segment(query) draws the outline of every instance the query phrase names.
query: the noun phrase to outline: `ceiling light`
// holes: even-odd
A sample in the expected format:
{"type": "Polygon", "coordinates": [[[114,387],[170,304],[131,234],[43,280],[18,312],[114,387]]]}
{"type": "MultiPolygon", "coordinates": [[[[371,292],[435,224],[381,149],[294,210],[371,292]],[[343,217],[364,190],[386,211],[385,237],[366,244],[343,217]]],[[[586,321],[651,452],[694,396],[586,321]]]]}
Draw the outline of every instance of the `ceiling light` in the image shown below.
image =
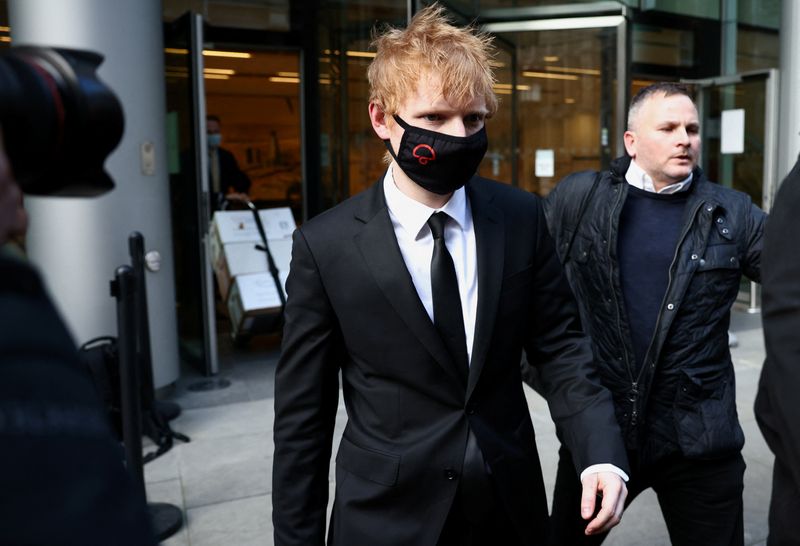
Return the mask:
{"type": "Polygon", "coordinates": [[[3,37],[0,37],[0,42],[4,42],[9,43],[12,41],[10,37],[5,36],[1,36],[3,37]]]}
{"type": "Polygon", "coordinates": [[[576,102],[574,98],[565,98],[564,101],[567,104],[573,104],[576,102]]]}
{"type": "Polygon", "coordinates": [[[204,78],[207,79],[227,80],[230,79],[230,75],[216,74],[204,74],[204,78]]]}
{"type": "Polygon", "coordinates": [[[559,57],[554,55],[547,55],[543,57],[544,62],[557,62],[559,59],[559,57]]]}
{"type": "Polygon", "coordinates": [[[522,74],[525,77],[547,79],[567,80],[572,81],[577,80],[579,76],[567,74],[556,74],[545,72],[527,71],[523,71],[522,74]]]}
{"type": "MultiPolygon", "coordinates": [[[[242,58],[251,58],[253,54],[245,52],[224,51],[218,50],[203,50],[203,55],[213,57],[242,58]]],[[[183,55],[188,54],[188,49],[182,48],[165,48],[164,51],[170,54],[181,54],[183,55]]]]}
{"type": "Polygon", "coordinates": [[[620,25],[626,19],[620,15],[614,15],[612,16],[578,17],[505,22],[491,23],[486,25],[482,28],[488,32],[499,33],[505,32],[538,31],[559,30],[613,27],[620,25]]]}
{"type": "Polygon", "coordinates": [[[377,54],[374,52],[356,51],[352,51],[348,50],[345,54],[349,57],[370,58],[374,58],[377,54]]]}
{"type": "Polygon", "coordinates": [[[294,77],[288,77],[274,76],[269,78],[269,82],[280,83],[300,83],[300,78],[294,77]]]}
{"type": "Polygon", "coordinates": [[[204,74],[211,74],[228,75],[230,76],[235,75],[235,71],[231,69],[213,68],[204,68],[204,74]]]}
{"type": "Polygon", "coordinates": [[[544,69],[549,72],[559,72],[600,76],[600,70],[596,69],[575,68],[567,67],[552,66],[548,66],[544,69]]]}
{"type": "Polygon", "coordinates": [[[278,74],[276,75],[283,77],[289,77],[296,78],[300,77],[298,72],[286,72],[280,71],[276,73],[278,74]]]}

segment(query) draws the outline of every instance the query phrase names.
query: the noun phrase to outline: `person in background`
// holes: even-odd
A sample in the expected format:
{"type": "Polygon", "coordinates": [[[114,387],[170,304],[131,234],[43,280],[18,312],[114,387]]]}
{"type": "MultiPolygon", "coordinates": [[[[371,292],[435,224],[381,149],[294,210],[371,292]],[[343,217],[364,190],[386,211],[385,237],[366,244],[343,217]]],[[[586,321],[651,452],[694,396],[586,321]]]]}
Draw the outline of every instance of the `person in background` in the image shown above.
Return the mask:
{"type": "Polygon", "coordinates": [[[800,508],[800,255],[797,251],[797,238],[800,230],[800,158],[780,187],[766,227],[764,249],[762,259],[762,312],[766,354],[755,404],[755,415],[763,435],[775,456],[767,546],[800,545],[800,530],[795,522],[800,508]]]}
{"type": "MultiPolygon", "coordinates": [[[[558,184],[545,203],[548,224],[580,307],[583,322],[593,342],[599,376],[613,396],[617,419],[623,432],[631,468],[628,503],[647,487],[655,490],[673,545],[743,545],[743,477],[745,464],[740,452],[745,439],[736,412],[734,372],[728,342],[729,313],[738,293],[742,274],[757,282],[760,278],[760,261],[765,213],[752,203],[748,195],[710,182],[697,166],[701,145],[698,113],[687,88],[676,83],[657,83],[643,89],[631,100],[624,139],[627,155],[612,162],[610,171],[574,173],[558,184]]],[[[574,456],[567,445],[562,445],[554,495],[552,544],[598,544],[605,536],[584,537],[581,521],[572,515],[580,500],[580,484],[573,468],[574,456]]]]}
{"type": "Polygon", "coordinates": [[[449,23],[442,8],[434,4],[416,13],[405,30],[387,28],[376,40],[377,54],[368,71],[371,90],[368,116],[391,156],[385,176],[367,190],[307,222],[294,233],[282,351],[276,371],[273,484],[273,520],[276,545],[321,545],[325,542],[330,460],[338,405],[340,374],[348,419],[336,457],[336,486],[327,539],[331,545],[544,545],[548,522],[548,509],[530,414],[523,391],[519,364],[523,348],[529,361],[540,369],[553,418],[559,423],[575,456],[576,473],[583,473],[583,505],[573,507],[588,533],[604,532],[618,522],[625,495],[626,459],[608,392],[594,380],[590,343],[580,329],[575,303],[549,237],[538,197],[474,175],[487,147],[485,122],[497,109],[489,38],[449,23]]]}
{"type": "Polygon", "coordinates": [[[249,178],[240,168],[233,153],[222,147],[221,121],[219,117],[214,115],[207,115],[206,120],[206,125],[209,159],[209,169],[210,173],[209,182],[212,195],[212,210],[219,210],[224,199],[239,199],[246,198],[251,186],[251,182],[249,178]]]}
{"type": "Polygon", "coordinates": [[[27,219],[22,204],[22,194],[13,177],[0,132],[0,544],[50,545],[61,544],[155,546],[145,500],[136,494],[130,477],[124,466],[122,448],[115,440],[91,380],[79,366],[77,349],[34,268],[6,244],[10,239],[25,234],[27,219]]]}

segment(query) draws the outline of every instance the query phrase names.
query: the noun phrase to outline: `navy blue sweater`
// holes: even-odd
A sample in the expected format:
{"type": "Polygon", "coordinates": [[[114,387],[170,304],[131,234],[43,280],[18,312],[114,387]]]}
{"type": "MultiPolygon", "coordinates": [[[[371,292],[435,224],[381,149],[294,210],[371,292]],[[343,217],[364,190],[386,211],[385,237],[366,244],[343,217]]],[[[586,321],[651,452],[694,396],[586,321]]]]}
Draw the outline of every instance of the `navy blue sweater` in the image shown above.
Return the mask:
{"type": "Polygon", "coordinates": [[[657,194],[630,186],[620,217],[618,239],[619,269],[623,295],[634,348],[636,369],[641,366],[653,336],[659,312],[669,281],[669,269],[675,253],[681,226],[681,222],[689,191],[683,191],[673,194],[657,194]]]}

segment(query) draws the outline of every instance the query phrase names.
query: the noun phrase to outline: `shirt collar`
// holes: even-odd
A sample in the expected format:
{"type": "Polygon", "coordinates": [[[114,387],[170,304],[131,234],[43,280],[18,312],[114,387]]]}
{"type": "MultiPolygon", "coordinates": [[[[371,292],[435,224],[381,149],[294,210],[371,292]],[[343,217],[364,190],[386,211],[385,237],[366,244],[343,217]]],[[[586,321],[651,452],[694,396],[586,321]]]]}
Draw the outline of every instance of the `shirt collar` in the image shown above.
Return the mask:
{"type": "Polygon", "coordinates": [[[654,186],[652,178],[632,159],[625,176],[627,182],[633,186],[648,192],[662,194],[674,194],[688,189],[693,179],[693,173],[690,173],[688,177],[681,181],[668,185],[657,191],[654,186]]]}
{"type": "Polygon", "coordinates": [[[426,224],[431,215],[435,212],[440,211],[447,213],[459,226],[463,230],[468,230],[467,200],[465,187],[458,188],[445,205],[440,210],[429,207],[409,197],[400,191],[394,183],[391,164],[383,179],[383,187],[388,209],[404,230],[415,238],[420,237],[422,229],[426,224]]]}

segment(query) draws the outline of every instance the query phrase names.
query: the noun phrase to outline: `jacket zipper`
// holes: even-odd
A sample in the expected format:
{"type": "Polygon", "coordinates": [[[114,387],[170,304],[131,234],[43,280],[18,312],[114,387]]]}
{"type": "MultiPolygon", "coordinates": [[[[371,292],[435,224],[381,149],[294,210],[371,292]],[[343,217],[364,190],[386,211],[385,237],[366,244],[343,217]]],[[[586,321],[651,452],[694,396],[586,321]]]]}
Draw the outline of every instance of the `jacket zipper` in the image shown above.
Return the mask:
{"type": "MultiPolygon", "coordinates": [[[[656,323],[648,350],[646,351],[645,356],[649,356],[657,335],[663,314],[665,303],[669,296],[670,291],[672,287],[673,275],[677,260],[680,253],[680,249],[690,229],[699,210],[705,203],[701,201],[694,208],[688,221],[683,230],[676,246],[674,255],[668,273],[668,283],[658,314],[656,323]]],[[[636,381],[632,381],[632,392],[631,401],[633,402],[637,399],[639,394],[638,387],[648,363],[644,361],[637,376],[636,381]]],[[[632,425],[636,425],[637,417],[638,413],[634,404],[634,408],[632,411],[632,425]]]]}
{"type": "MultiPolygon", "coordinates": [[[[627,350],[623,341],[618,299],[613,280],[614,278],[613,272],[614,268],[613,260],[609,259],[609,278],[611,281],[611,292],[613,299],[614,307],[616,311],[616,324],[618,335],[620,341],[623,354],[623,362],[628,373],[629,379],[634,386],[636,385],[633,378],[633,374],[629,364],[627,350]]],[[[613,206],[609,217],[609,224],[607,240],[607,254],[611,259],[611,250],[613,238],[615,213],[619,206],[623,191],[619,189],[616,201],[613,206]]]]}

